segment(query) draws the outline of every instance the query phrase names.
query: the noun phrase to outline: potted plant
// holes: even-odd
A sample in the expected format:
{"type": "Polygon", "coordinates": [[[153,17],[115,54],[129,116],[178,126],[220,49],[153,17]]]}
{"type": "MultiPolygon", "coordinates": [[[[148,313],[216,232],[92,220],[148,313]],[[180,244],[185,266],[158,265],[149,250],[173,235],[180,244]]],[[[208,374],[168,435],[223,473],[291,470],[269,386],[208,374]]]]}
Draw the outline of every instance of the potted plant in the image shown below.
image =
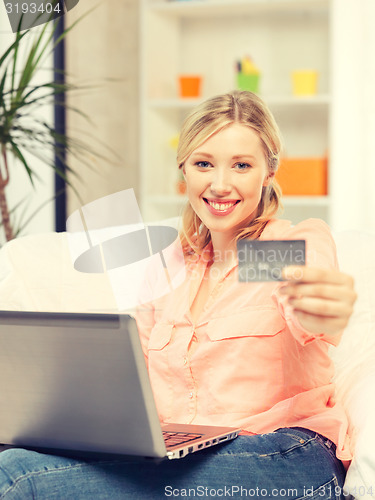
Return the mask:
{"type": "MultiPolygon", "coordinates": [[[[66,35],[79,20],[54,40],[58,20],[46,23],[40,31],[30,30],[16,32],[14,41],[0,57],[0,222],[6,241],[13,239],[24,227],[17,222],[15,216],[20,209],[20,204],[14,207],[8,206],[7,187],[12,174],[11,161],[19,163],[26,170],[29,181],[33,185],[36,178],[35,161],[42,162],[55,171],[67,184],[72,185],[67,173],[73,172],[65,158],[64,152],[77,157],[84,162],[84,154],[88,152],[93,153],[92,148],[85,144],[59,132],[41,116],[40,110],[43,106],[60,105],[65,106],[62,96],[79,88],[68,83],[49,80],[40,84],[34,83],[36,74],[40,71],[47,57],[56,46],[61,43],[66,35]],[[55,155],[51,158],[42,152],[49,148],[53,148],[55,155]],[[60,159],[59,166],[55,162],[55,157],[60,159]],[[25,55],[21,58],[21,48],[25,55]]],[[[75,108],[72,112],[82,114],[75,108]]]]}

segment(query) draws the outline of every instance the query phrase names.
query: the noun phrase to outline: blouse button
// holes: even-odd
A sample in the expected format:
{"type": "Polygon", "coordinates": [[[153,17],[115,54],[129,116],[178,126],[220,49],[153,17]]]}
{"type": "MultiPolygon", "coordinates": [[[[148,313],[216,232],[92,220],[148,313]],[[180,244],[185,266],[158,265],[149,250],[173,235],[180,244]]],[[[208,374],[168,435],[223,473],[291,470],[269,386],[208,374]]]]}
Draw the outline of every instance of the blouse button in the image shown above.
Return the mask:
{"type": "Polygon", "coordinates": [[[193,392],[190,392],[189,394],[189,398],[192,399],[193,397],[193,392]]]}
{"type": "Polygon", "coordinates": [[[188,357],[184,356],[183,361],[184,365],[188,364],[187,363],[187,358],[188,357]]]}

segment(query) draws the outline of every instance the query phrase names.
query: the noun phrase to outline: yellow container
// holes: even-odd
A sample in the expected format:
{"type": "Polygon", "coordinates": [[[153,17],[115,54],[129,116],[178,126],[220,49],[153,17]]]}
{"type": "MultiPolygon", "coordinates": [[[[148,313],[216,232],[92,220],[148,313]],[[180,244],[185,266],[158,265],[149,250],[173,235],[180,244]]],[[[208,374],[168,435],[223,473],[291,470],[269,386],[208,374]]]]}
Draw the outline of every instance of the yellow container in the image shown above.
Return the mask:
{"type": "Polygon", "coordinates": [[[311,96],[317,94],[318,80],[319,73],[315,70],[297,70],[292,72],[292,78],[293,94],[296,96],[311,96]]]}

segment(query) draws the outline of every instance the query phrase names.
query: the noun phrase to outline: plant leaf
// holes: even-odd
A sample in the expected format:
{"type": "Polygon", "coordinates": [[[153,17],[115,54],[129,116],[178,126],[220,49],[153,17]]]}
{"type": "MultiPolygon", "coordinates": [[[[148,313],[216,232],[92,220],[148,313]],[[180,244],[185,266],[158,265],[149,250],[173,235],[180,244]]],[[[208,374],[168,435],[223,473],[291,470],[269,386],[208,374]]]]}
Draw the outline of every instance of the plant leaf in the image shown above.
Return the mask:
{"type": "Polygon", "coordinates": [[[21,161],[24,166],[26,170],[32,185],[34,186],[34,182],[33,177],[35,173],[28,165],[23,155],[14,141],[10,141],[11,148],[16,157],[21,161]]]}
{"type": "Polygon", "coordinates": [[[13,50],[15,50],[15,47],[19,47],[18,46],[22,38],[27,35],[29,30],[21,34],[22,33],[17,33],[16,39],[8,48],[5,52],[0,58],[0,66],[1,66],[13,50]]]}
{"type": "Polygon", "coordinates": [[[4,90],[5,84],[7,77],[8,68],[6,68],[2,79],[0,83],[0,108],[1,106],[4,110],[5,112],[6,105],[4,97],[4,90]]]}

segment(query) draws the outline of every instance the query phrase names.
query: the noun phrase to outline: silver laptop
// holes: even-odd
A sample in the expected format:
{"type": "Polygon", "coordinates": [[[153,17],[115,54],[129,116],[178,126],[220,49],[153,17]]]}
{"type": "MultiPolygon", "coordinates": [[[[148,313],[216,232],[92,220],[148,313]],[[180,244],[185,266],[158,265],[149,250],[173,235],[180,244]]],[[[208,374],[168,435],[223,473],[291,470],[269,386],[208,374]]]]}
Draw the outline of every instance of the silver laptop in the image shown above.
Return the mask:
{"type": "Polygon", "coordinates": [[[181,458],[188,454],[237,437],[240,429],[189,425],[169,425],[161,427],[156,408],[135,320],[128,315],[112,314],[76,314],[19,312],[1,311],[0,316],[0,443],[24,447],[133,455],[151,457],[181,458]]]}

